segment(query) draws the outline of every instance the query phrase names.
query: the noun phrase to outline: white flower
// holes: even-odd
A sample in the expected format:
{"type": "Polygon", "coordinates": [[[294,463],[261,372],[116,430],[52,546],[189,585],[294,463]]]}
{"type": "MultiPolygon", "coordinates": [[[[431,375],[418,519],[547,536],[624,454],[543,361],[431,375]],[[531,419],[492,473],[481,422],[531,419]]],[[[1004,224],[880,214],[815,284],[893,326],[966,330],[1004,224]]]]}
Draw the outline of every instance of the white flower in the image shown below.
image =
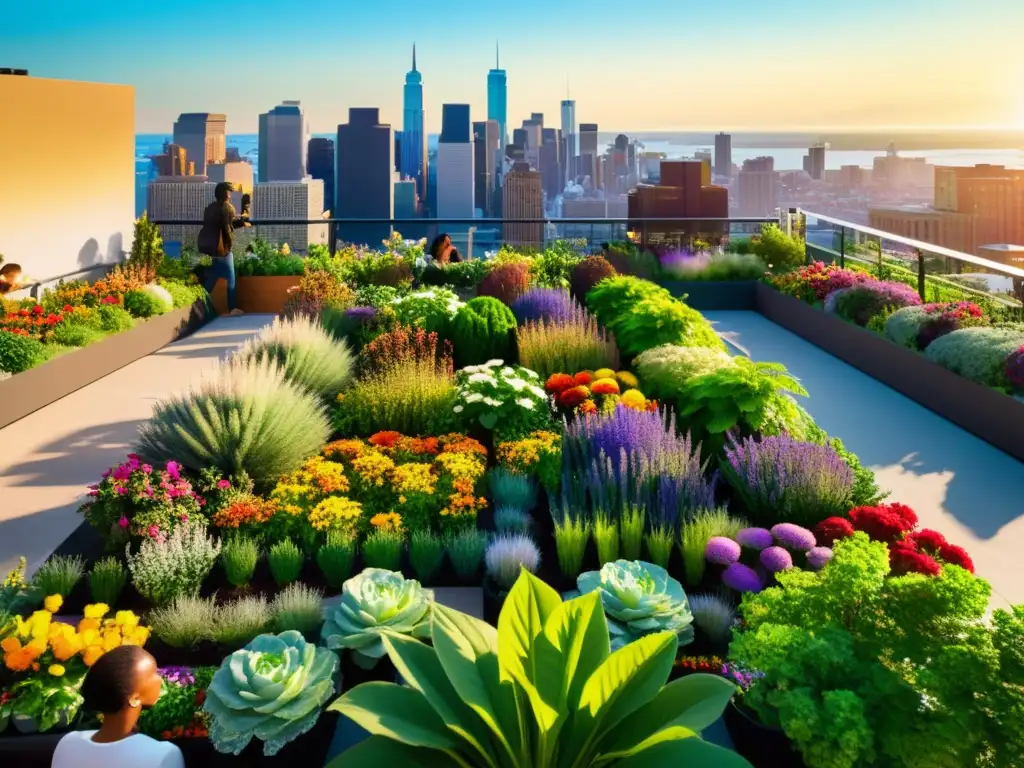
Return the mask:
{"type": "Polygon", "coordinates": [[[501,371],[502,375],[506,377],[512,376],[516,373],[511,367],[505,366],[501,371]]]}
{"type": "Polygon", "coordinates": [[[509,378],[505,380],[506,385],[507,384],[518,392],[522,391],[527,385],[527,382],[517,378],[509,378]]]}
{"type": "Polygon", "coordinates": [[[486,397],[482,399],[484,403],[493,407],[498,407],[502,405],[502,401],[494,399],[495,398],[486,397]]]}
{"type": "Polygon", "coordinates": [[[461,405],[456,405],[452,410],[456,413],[461,413],[464,409],[465,408],[461,405]]]}
{"type": "Polygon", "coordinates": [[[496,386],[498,383],[494,376],[488,373],[480,372],[471,374],[468,378],[469,383],[487,383],[496,386]]]}
{"type": "Polygon", "coordinates": [[[532,393],[539,398],[546,398],[547,394],[545,390],[539,387],[535,386],[530,386],[529,388],[532,393]]]}
{"type": "Polygon", "coordinates": [[[475,403],[484,400],[484,397],[481,393],[471,392],[466,394],[464,398],[467,403],[475,403]]]}
{"type": "Polygon", "coordinates": [[[530,377],[535,379],[540,376],[534,371],[528,368],[520,367],[520,372],[529,376],[530,377]]]}
{"type": "Polygon", "coordinates": [[[426,265],[426,260],[422,257],[417,257],[414,262],[414,266],[419,269],[425,269],[426,265]]]}
{"type": "Polygon", "coordinates": [[[521,398],[516,400],[516,403],[522,407],[528,409],[533,409],[535,405],[534,401],[527,398],[521,398]]]}
{"type": "Polygon", "coordinates": [[[503,365],[504,361],[500,359],[492,359],[483,364],[486,367],[498,367],[503,365]]]}
{"type": "Polygon", "coordinates": [[[466,366],[460,370],[464,373],[468,374],[477,372],[481,370],[480,366],[466,366]]]}

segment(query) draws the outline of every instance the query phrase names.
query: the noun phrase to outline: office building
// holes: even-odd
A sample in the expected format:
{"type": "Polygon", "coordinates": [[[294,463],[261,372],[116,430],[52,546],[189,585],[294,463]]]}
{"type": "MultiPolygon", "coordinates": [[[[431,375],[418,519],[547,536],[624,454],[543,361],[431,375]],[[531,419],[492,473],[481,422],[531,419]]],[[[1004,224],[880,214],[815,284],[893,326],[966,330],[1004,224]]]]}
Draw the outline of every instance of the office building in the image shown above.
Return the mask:
{"type": "Polygon", "coordinates": [[[499,128],[496,120],[473,122],[474,146],[474,170],[475,182],[474,187],[475,207],[484,217],[491,218],[496,217],[497,210],[494,206],[495,198],[494,191],[496,182],[499,147],[499,128]]]}
{"type": "Polygon", "coordinates": [[[563,147],[562,153],[564,168],[564,183],[566,184],[575,178],[574,160],[577,154],[576,120],[575,113],[576,106],[574,100],[567,98],[561,101],[561,127],[563,147]]]}
{"type": "Polygon", "coordinates": [[[322,219],[324,208],[324,181],[307,177],[299,181],[258,182],[253,193],[252,216],[254,220],[285,220],[292,219],[302,223],[278,225],[258,225],[258,236],[273,244],[288,244],[291,249],[297,251],[306,251],[310,244],[327,244],[328,223],[311,224],[307,222],[322,219]]]}
{"type": "Polygon", "coordinates": [[[561,152],[562,142],[560,130],[553,128],[543,128],[540,152],[539,167],[542,177],[543,187],[548,199],[553,199],[565,188],[565,177],[561,152]]]}
{"type": "Polygon", "coordinates": [[[873,186],[895,192],[907,192],[925,194],[930,197],[933,193],[935,168],[922,157],[902,157],[898,155],[894,146],[890,146],[886,155],[874,158],[871,180],[873,186]]]}
{"type": "MultiPolygon", "coordinates": [[[[338,126],[335,150],[335,219],[394,219],[394,183],[397,175],[394,170],[394,144],[391,126],[380,122],[378,108],[349,108],[349,122],[338,126]]],[[[385,224],[373,225],[338,224],[337,237],[347,242],[375,245],[389,236],[390,228],[385,224]]]]}
{"type": "Polygon", "coordinates": [[[194,163],[188,160],[186,148],[165,141],[162,154],[150,157],[158,176],[185,176],[194,175],[194,163]]]}
{"type": "Polygon", "coordinates": [[[579,142],[579,153],[577,173],[578,178],[589,176],[592,184],[595,189],[601,188],[603,181],[599,176],[598,125],[589,123],[580,123],[578,136],[579,142]]]}
{"type": "Polygon", "coordinates": [[[259,116],[259,133],[258,182],[285,181],[299,181],[305,177],[307,169],[306,155],[308,135],[299,101],[284,101],[282,104],[259,116]]]}
{"type": "Polygon", "coordinates": [[[252,194],[254,190],[254,178],[252,165],[247,162],[236,161],[222,163],[208,164],[207,180],[214,183],[227,182],[232,183],[233,191],[240,194],[247,193],[252,194]]]}
{"type": "MultiPolygon", "coordinates": [[[[398,179],[394,184],[394,219],[411,219],[417,217],[417,209],[418,197],[415,179],[398,179]]],[[[399,232],[409,237],[407,224],[398,225],[399,232]]]]}
{"type": "MultiPolygon", "coordinates": [[[[540,172],[531,169],[525,162],[515,164],[504,180],[502,217],[506,222],[519,219],[540,219],[544,217],[542,180],[540,172]]],[[[502,229],[504,242],[511,245],[539,248],[543,242],[543,223],[513,223],[503,223],[502,229]]]]}
{"type": "Polygon", "coordinates": [[[540,171],[540,150],[543,134],[543,127],[542,122],[532,118],[523,122],[522,127],[524,142],[523,146],[526,162],[528,162],[531,168],[540,171]]]}
{"type": "Polygon", "coordinates": [[[334,203],[335,185],[335,143],[333,139],[325,138],[311,138],[307,145],[307,174],[313,178],[324,182],[324,206],[326,210],[336,214],[334,203]]]}
{"type": "Polygon", "coordinates": [[[419,198],[426,199],[426,188],[427,138],[424,126],[424,110],[422,76],[417,68],[415,44],[412,53],[412,69],[407,73],[404,87],[403,104],[403,123],[401,135],[400,147],[396,156],[399,160],[399,169],[402,177],[415,180],[419,198]]]}
{"type": "Polygon", "coordinates": [[[826,145],[822,144],[818,144],[810,147],[808,153],[804,158],[804,169],[812,179],[820,181],[824,179],[826,160],[826,145]]]}
{"type": "MultiPolygon", "coordinates": [[[[146,209],[149,219],[154,220],[202,221],[205,208],[209,203],[214,201],[215,182],[210,181],[206,175],[192,176],[162,176],[150,181],[147,187],[147,198],[146,209]]],[[[159,225],[160,233],[165,243],[179,243],[183,245],[195,245],[200,226],[196,225],[159,225]]],[[[232,202],[238,210],[240,206],[241,191],[231,195],[232,202]]]]}
{"type": "Polygon", "coordinates": [[[207,113],[182,113],[174,124],[173,131],[173,143],[185,149],[189,160],[194,163],[194,173],[201,176],[206,174],[206,164],[224,162],[226,158],[226,115],[207,113]]]}
{"type": "Polygon", "coordinates": [[[507,120],[507,78],[506,71],[500,68],[499,52],[496,42],[496,57],[495,68],[488,71],[487,84],[487,119],[498,121],[500,143],[503,147],[508,143],[507,120]]]}
{"type": "Polygon", "coordinates": [[[474,217],[475,204],[474,183],[474,152],[469,104],[444,104],[442,108],[442,130],[438,143],[437,166],[437,188],[436,219],[470,219],[474,217]]]}
{"type": "Polygon", "coordinates": [[[744,161],[737,178],[737,196],[738,204],[737,215],[741,217],[768,217],[775,213],[778,206],[777,197],[777,177],[774,167],[774,157],[759,157],[744,161]]]}
{"type": "Polygon", "coordinates": [[[725,223],[712,220],[728,218],[728,190],[723,187],[703,184],[707,168],[703,161],[662,161],[660,168],[660,181],[658,185],[640,185],[628,194],[628,213],[630,230],[646,232],[650,240],[677,240],[682,237],[700,236],[714,238],[726,235],[728,228],[725,223]],[[638,219],[693,219],[687,222],[641,223],[638,219]]]}
{"type": "Polygon", "coordinates": [[[732,172],[732,148],[731,135],[720,131],[715,137],[714,162],[714,175],[723,179],[727,179],[731,178],[732,172]]]}

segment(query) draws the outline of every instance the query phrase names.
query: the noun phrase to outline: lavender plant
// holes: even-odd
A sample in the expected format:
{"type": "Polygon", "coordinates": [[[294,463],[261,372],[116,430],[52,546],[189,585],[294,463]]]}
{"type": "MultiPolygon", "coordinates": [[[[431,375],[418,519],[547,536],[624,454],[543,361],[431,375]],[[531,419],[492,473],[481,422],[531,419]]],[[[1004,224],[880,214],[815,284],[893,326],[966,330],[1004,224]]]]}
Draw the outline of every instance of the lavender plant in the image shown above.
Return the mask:
{"type": "Polygon", "coordinates": [[[556,324],[571,321],[582,309],[566,290],[553,288],[533,288],[513,301],[511,308],[520,326],[530,322],[543,320],[556,324]]]}

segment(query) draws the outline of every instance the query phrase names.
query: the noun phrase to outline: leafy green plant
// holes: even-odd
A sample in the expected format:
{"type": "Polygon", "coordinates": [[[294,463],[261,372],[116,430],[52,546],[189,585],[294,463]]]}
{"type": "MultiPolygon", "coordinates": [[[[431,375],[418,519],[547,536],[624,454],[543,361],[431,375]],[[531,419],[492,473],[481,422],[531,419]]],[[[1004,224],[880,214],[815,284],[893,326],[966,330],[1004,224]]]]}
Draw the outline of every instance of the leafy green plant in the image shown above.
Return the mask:
{"type": "Polygon", "coordinates": [[[364,541],[362,546],[363,556],[368,567],[396,571],[400,570],[404,538],[401,533],[391,530],[379,529],[370,533],[364,541]]]}
{"type": "Polygon", "coordinates": [[[552,411],[547,391],[540,385],[537,373],[521,366],[502,365],[502,361],[495,359],[480,365],[465,367],[456,374],[457,398],[453,411],[467,424],[480,425],[485,429],[494,431],[509,439],[521,437],[537,430],[549,429],[552,425],[552,411]]]}
{"type": "Polygon", "coordinates": [[[276,543],[270,548],[267,557],[272,576],[279,586],[284,586],[299,579],[303,566],[305,558],[303,553],[291,539],[285,539],[276,543]]]}
{"type": "Polygon", "coordinates": [[[686,584],[695,586],[701,583],[706,565],[705,548],[709,539],[716,536],[732,538],[746,525],[746,521],[730,517],[724,509],[700,511],[691,519],[684,522],[681,528],[680,541],[681,552],[683,557],[686,584]]]}
{"type": "Polygon", "coordinates": [[[319,635],[319,631],[323,623],[322,606],[323,595],[321,591],[299,583],[292,583],[276,595],[270,607],[273,623],[276,633],[291,630],[299,631],[307,640],[315,642],[319,635]]]}
{"type": "Polygon", "coordinates": [[[145,212],[134,222],[132,246],[128,256],[127,263],[132,266],[141,267],[153,272],[157,271],[164,260],[163,244],[158,226],[152,223],[145,212]]]}
{"type": "Polygon", "coordinates": [[[111,606],[116,605],[127,581],[127,571],[119,560],[113,557],[108,557],[97,561],[93,567],[89,577],[90,591],[93,601],[111,606]]]}
{"type": "Polygon", "coordinates": [[[598,515],[593,523],[592,533],[598,556],[598,562],[602,565],[619,559],[620,551],[620,537],[617,523],[604,515],[598,515]]]}
{"type": "Polygon", "coordinates": [[[457,576],[465,582],[474,579],[480,568],[486,547],[487,538],[485,533],[475,528],[467,528],[451,536],[446,543],[446,549],[457,576]]]}
{"type": "Polygon", "coordinates": [[[515,317],[510,308],[497,299],[487,296],[480,296],[470,301],[459,309],[452,321],[451,336],[454,347],[456,364],[461,367],[480,364],[493,359],[512,361],[512,334],[517,326],[515,317]]]}
{"type": "Polygon", "coordinates": [[[660,399],[671,398],[678,392],[680,385],[690,380],[734,365],[734,357],[724,350],[705,347],[691,347],[666,344],[649,349],[638,355],[634,361],[634,367],[640,379],[644,393],[650,397],[660,399]]]}
{"type": "Polygon", "coordinates": [[[669,526],[651,526],[644,534],[643,540],[648,554],[648,559],[655,564],[663,568],[668,568],[675,542],[674,531],[669,526]]]}
{"type": "Polygon", "coordinates": [[[105,334],[99,329],[84,324],[63,322],[54,326],[50,338],[53,343],[69,347],[84,347],[104,338],[105,334]]]}
{"type": "Polygon", "coordinates": [[[540,287],[555,288],[568,288],[570,284],[570,279],[576,267],[583,261],[583,257],[572,248],[570,244],[563,241],[558,241],[549,246],[532,259],[530,268],[534,283],[540,287]]]}
{"type": "Polygon", "coordinates": [[[436,332],[442,337],[446,337],[453,317],[464,305],[452,291],[444,289],[432,290],[428,289],[411,293],[393,300],[390,305],[402,325],[417,328],[422,328],[429,333],[436,332]]]}
{"type": "Polygon", "coordinates": [[[66,600],[85,573],[85,561],[79,556],[71,556],[53,555],[41,565],[34,575],[32,581],[33,586],[39,589],[44,596],[59,595],[66,600]]]}
{"type": "Polygon", "coordinates": [[[409,562],[419,581],[425,584],[431,581],[444,561],[444,543],[440,537],[430,529],[419,529],[412,532],[409,544],[409,562]]]}
{"type": "Polygon", "coordinates": [[[109,333],[120,333],[131,329],[134,325],[134,320],[131,314],[127,310],[120,306],[112,305],[102,305],[94,310],[98,318],[101,329],[109,333]]]}
{"type": "Polygon", "coordinates": [[[208,639],[214,622],[217,609],[213,598],[204,598],[194,595],[180,595],[167,604],[156,607],[147,615],[147,621],[154,635],[169,646],[176,648],[191,648],[203,640],[208,639]]]}
{"type": "Polygon", "coordinates": [[[1024,344],[1024,326],[1014,325],[998,325],[990,327],[970,327],[955,331],[940,337],[927,346],[924,353],[929,359],[959,375],[983,385],[993,387],[1006,387],[1005,363],[1009,355],[1024,344]]]}
{"type": "Polygon", "coordinates": [[[188,284],[180,280],[170,279],[161,279],[159,283],[168,293],[171,297],[174,308],[178,308],[190,306],[197,301],[205,298],[205,290],[201,285],[195,284],[188,284]]]}
{"type": "Polygon", "coordinates": [[[431,646],[402,635],[387,635],[382,642],[406,684],[366,683],[349,691],[330,706],[370,732],[372,737],[337,757],[330,768],[385,765],[403,758],[411,765],[485,765],[500,768],[554,768],[561,765],[588,768],[612,764],[626,768],[655,765],[713,765],[717,768],[732,768],[749,765],[736,754],[702,741],[698,734],[718,718],[736,688],[721,678],[694,674],[667,684],[679,642],[671,631],[652,634],[611,653],[607,625],[596,593],[564,602],[554,590],[529,573],[522,573],[504,604],[496,629],[481,621],[438,605],[430,629],[431,646]]]}
{"type": "Polygon", "coordinates": [[[170,309],[170,305],[158,297],[144,290],[130,290],[123,295],[123,306],[133,317],[142,318],[147,318],[164,313],[170,309]]]}
{"type": "Polygon", "coordinates": [[[263,595],[257,596],[244,596],[219,607],[216,612],[216,619],[210,628],[209,635],[212,640],[222,646],[236,648],[246,645],[269,628],[272,618],[271,610],[263,595]]]}
{"type": "Polygon", "coordinates": [[[254,238],[250,245],[253,251],[236,260],[236,273],[240,276],[298,276],[305,273],[305,259],[275,247],[260,238],[254,238]]]}
{"type": "Polygon", "coordinates": [[[323,574],[328,585],[335,589],[340,588],[351,573],[356,551],[356,541],[354,537],[342,531],[328,531],[326,543],[317,550],[316,557],[317,564],[323,574]]]}
{"type": "Polygon", "coordinates": [[[212,717],[208,735],[218,752],[239,755],[254,737],[264,742],[263,753],[267,756],[274,756],[287,744],[313,727],[320,715],[322,706],[335,692],[338,674],[338,658],[333,652],[306,642],[299,632],[290,631],[275,635],[261,635],[246,646],[227,657],[215,674],[206,694],[203,709],[212,717]]]}
{"type": "Polygon", "coordinates": [[[326,609],[322,638],[327,647],[335,650],[348,649],[355,664],[363,669],[372,669],[386,653],[384,638],[398,634],[424,638],[429,635],[433,596],[431,591],[423,589],[418,581],[404,578],[398,572],[368,568],[345,583],[340,601],[326,609]]]}
{"type": "Polygon", "coordinates": [[[777,224],[764,224],[761,228],[761,233],[751,244],[752,252],[759,257],[770,267],[776,269],[783,269],[797,267],[805,263],[806,259],[804,242],[798,238],[788,235],[777,224]]]}
{"type": "Polygon", "coordinates": [[[221,552],[221,563],[230,584],[237,588],[243,587],[249,584],[254,573],[260,557],[260,549],[258,544],[254,539],[244,536],[237,536],[228,540],[223,544],[221,552]]]}
{"type": "Polygon", "coordinates": [[[12,374],[19,373],[39,365],[47,359],[47,352],[43,343],[34,338],[0,330],[0,370],[12,374]]]}
{"type": "Polygon", "coordinates": [[[443,265],[432,263],[427,265],[420,277],[420,284],[427,286],[448,286],[462,290],[474,288],[485,276],[490,267],[490,263],[481,259],[470,259],[465,261],[443,265]]]}
{"type": "Polygon", "coordinates": [[[629,505],[624,511],[619,522],[621,544],[624,560],[640,560],[645,526],[645,507],[637,505],[629,505]]]}
{"type": "Polygon", "coordinates": [[[619,274],[650,280],[658,275],[660,267],[658,257],[650,251],[639,247],[629,241],[611,242],[603,251],[603,255],[619,274]]]}
{"type": "Polygon", "coordinates": [[[591,536],[591,530],[589,524],[580,516],[565,515],[554,523],[554,535],[560,571],[565,578],[575,580],[582,570],[582,566],[587,546],[591,536]]]}

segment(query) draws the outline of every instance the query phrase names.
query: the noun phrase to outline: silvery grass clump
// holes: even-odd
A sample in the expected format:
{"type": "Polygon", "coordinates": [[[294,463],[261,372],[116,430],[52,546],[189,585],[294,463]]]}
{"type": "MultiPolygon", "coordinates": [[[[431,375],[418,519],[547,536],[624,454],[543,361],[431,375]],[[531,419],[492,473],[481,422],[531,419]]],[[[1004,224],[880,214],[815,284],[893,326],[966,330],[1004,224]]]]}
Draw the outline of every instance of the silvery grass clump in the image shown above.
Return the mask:
{"type": "Polygon", "coordinates": [[[229,476],[244,472],[257,481],[268,481],[297,470],[306,459],[319,452],[330,436],[330,424],[320,399],[286,378],[285,370],[265,354],[254,358],[236,358],[220,366],[214,374],[205,377],[187,393],[171,397],[156,404],[152,418],[141,427],[137,453],[148,463],[159,464],[172,459],[195,472],[212,467],[229,476]]]}
{"type": "Polygon", "coordinates": [[[291,630],[300,631],[308,640],[315,640],[323,623],[322,606],[323,592],[301,583],[293,583],[281,591],[274,599],[270,607],[275,631],[280,632],[291,630]]]}
{"type": "Polygon", "coordinates": [[[147,538],[142,541],[136,554],[132,554],[130,544],[126,548],[126,557],[133,584],[141,595],[153,603],[160,604],[168,602],[179,596],[197,594],[203,582],[216,563],[221,550],[221,543],[207,536],[205,521],[190,519],[175,527],[169,535],[159,538],[147,538]]]}
{"type": "Polygon", "coordinates": [[[267,355],[283,368],[287,379],[318,395],[329,398],[338,394],[352,377],[354,359],[346,342],[335,339],[317,320],[304,315],[298,315],[287,319],[277,318],[254,338],[249,340],[237,354],[239,359],[252,360],[267,355]]]}
{"type": "Polygon", "coordinates": [[[217,644],[231,648],[238,648],[245,645],[267,630],[271,626],[272,616],[270,606],[262,595],[241,597],[215,609],[215,620],[210,629],[210,638],[217,644]]]}
{"type": "Polygon", "coordinates": [[[689,595],[689,604],[695,625],[717,646],[724,646],[731,640],[731,631],[736,619],[736,611],[732,602],[723,595],[712,593],[689,595]]]}
{"type": "Polygon", "coordinates": [[[514,506],[499,506],[495,509],[494,518],[495,527],[498,532],[506,533],[528,533],[531,525],[531,518],[522,508],[514,506]]]}
{"type": "Polygon", "coordinates": [[[535,573],[540,563],[540,553],[536,544],[529,536],[519,533],[506,533],[495,536],[489,544],[485,554],[485,564],[488,577],[503,591],[509,590],[516,581],[523,567],[531,573],[535,573]]]}
{"type": "Polygon", "coordinates": [[[503,506],[519,508],[526,512],[530,511],[536,506],[538,490],[536,481],[532,477],[513,472],[503,467],[495,467],[488,475],[488,479],[491,495],[495,502],[496,506],[503,506]]]}
{"type": "Polygon", "coordinates": [[[53,555],[35,572],[32,581],[33,586],[37,588],[43,596],[59,595],[66,600],[77,584],[82,578],[85,572],[85,560],[79,556],[69,556],[53,555]]]}

